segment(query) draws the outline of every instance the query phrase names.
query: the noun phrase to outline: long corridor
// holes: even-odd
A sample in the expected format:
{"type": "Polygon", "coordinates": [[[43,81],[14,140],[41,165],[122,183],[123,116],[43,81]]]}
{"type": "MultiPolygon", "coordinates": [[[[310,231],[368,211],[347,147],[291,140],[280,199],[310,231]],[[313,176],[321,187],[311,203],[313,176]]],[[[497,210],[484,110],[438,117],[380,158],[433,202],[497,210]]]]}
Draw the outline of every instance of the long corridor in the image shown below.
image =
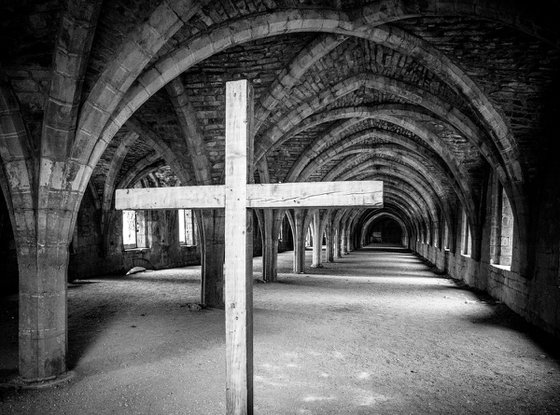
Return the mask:
{"type": "MultiPolygon", "coordinates": [[[[292,252],[279,255],[279,282],[271,284],[254,283],[254,380],[255,414],[560,414],[560,366],[552,353],[554,345],[527,331],[526,326],[504,306],[458,286],[454,281],[434,275],[418,258],[402,248],[377,245],[357,251],[319,269],[308,268],[305,274],[291,274],[292,252]]],[[[198,299],[200,266],[172,270],[150,271],[125,277],[106,277],[79,281],[69,287],[70,358],[75,375],[67,384],[44,390],[0,389],[0,414],[225,414],[223,310],[193,310],[188,305],[198,299]]],[[[14,303],[2,298],[2,333],[12,330],[9,315],[14,303]]],[[[9,371],[14,355],[4,337],[0,347],[5,357],[0,361],[3,371],[9,371]]],[[[259,278],[260,258],[255,258],[255,278],[259,278]]]]}

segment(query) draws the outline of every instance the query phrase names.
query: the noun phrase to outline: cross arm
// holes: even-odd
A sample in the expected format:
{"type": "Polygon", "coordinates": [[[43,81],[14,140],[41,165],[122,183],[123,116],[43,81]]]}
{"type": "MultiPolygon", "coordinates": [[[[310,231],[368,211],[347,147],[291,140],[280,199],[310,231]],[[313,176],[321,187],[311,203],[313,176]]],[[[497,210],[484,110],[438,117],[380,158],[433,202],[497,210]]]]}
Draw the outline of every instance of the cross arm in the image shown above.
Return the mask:
{"type": "Polygon", "coordinates": [[[224,208],[225,186],[182,186],[180,187],[136,188],[132,189],[117,189],[115,199],[115,209],[120,210],[184,209],[203,209],[224,208]]]}
{"type": "MultiPolygon", "coordinates": [[[[318,208],[358,206],[365,207],[383,207],[383,183],[379,181],[342,181],[338,182],[315,182],[272,184],[247,184],[247,208],[318,208]]],[[[115,206],[117,210],[127,209],[136,210],[163,209],[201,209],[224,208],[225,186],[188,186],[186,187],[174,187],[131,189],[120,189],[116,190],[115,206]]]]}
{"type": "Polygon", "coordinates": [[[375,207],[383,207],[383,183],[379,181],[340,181],[338,182],[315,182],[268,184],[254,184],[248,186],[248,207],[257,208],[316,208],[360,206],[375,207]]]}

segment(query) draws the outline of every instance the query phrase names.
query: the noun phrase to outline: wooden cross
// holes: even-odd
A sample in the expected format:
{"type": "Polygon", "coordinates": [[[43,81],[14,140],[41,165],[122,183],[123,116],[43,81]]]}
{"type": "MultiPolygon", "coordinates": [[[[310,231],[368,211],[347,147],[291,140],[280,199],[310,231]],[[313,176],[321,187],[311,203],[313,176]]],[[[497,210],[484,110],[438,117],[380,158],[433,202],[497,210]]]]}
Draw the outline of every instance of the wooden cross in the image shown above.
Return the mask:
{"type": "Polygon", "coordinates": [[[379,208],[383,206],[383,183],[378,181],[293,183],[277,184],[250,184],[252,177],[253,138],[251,134],[252,120],[252,88],[246,79],[226,83],[225,178],[225,186],[198,186],[134,189],[121,189],[116,191],[116,209],[146,210],[151,209],[202,209],[225,208],[225,273],[226,371],[226,395],[227,415],[253,414],[253,391],[252,274],[252,216],[250,208],[317,208],[363,206],[379,208]]]}

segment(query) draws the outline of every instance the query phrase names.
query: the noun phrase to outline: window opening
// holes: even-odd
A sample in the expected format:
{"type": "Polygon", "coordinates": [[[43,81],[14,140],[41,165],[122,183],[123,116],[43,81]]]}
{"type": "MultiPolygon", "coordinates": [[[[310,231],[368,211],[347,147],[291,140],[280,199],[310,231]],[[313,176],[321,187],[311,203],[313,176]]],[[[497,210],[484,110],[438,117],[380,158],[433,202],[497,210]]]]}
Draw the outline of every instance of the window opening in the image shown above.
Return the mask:
{"type": "Polygon", "coordinates": [[[145,215],[143,211],[123,210],[122,216],[123,234],[123,243],[124,249],[145,248],[147,247],[147,228],[145,215]]]}
{"type": "Polygon", "coordinates": [[[491,263],[495,265],[501,265],[506,267],[510,267],[512,262],[513,246],[514,219],[511,204],[504,189],[500,183],[496,180],[493,188],[495,195],[493,202],[493,211],[491,227],[491,244],[490,248],[491,259],[491,263]]]}
{"type": "Polygon", "coordinates": [[[196,245],[196,239],[195,234],[196,226],[193,213],[191,209],[178,209],[179,229],[179,243],[183,245],[192,246],[196,245]]]}
{"type": "Polygon", "coordinates": [[[444,233],[443,240],[444,248],[445,250],[449,250],[449,245],[450,247],[449,240],[449,229],[447,221],[444,221],[444,233]]]}

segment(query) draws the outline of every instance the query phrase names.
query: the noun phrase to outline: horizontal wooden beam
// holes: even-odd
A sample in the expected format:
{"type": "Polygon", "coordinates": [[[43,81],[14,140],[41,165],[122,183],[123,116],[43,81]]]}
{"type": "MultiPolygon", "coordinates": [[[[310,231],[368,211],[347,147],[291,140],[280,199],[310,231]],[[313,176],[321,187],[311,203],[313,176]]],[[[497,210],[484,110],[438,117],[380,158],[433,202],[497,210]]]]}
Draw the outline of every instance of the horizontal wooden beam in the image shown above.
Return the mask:
{"type": "MultiPolygon", "coordinates": [[[[252,208],[320,208],[357,206],[383,208],[383,183],[379,181],[341,181],[339,182],[319,182],[268,184],[247,184],[247,207],[252,208]]],[[[225,186],[189,186],[187,187],[174,187],[131,189],[120,189],[116,191],[115,206],[117,210],[179,209],[183,208],[198,209],[224,208],[225,186]]]]}
{"type": "Polygon", "coordinates": [[[115,199],[115,208],[118,210],[140,210],[163,209],[203,209],[224,208],[225,186],[182,186],[180,187],[136,188],[132,189],[117,189],[115,199]]]}
{"type": "Polygon", "coordinates": [[[383,183],[379,181],[340,181],[338,182],[315,182],[272,184],[256,184],[248,185],[248,207],[257,208],[318,208],[355,206],[372,207],[383,207],[383,183]]]}

